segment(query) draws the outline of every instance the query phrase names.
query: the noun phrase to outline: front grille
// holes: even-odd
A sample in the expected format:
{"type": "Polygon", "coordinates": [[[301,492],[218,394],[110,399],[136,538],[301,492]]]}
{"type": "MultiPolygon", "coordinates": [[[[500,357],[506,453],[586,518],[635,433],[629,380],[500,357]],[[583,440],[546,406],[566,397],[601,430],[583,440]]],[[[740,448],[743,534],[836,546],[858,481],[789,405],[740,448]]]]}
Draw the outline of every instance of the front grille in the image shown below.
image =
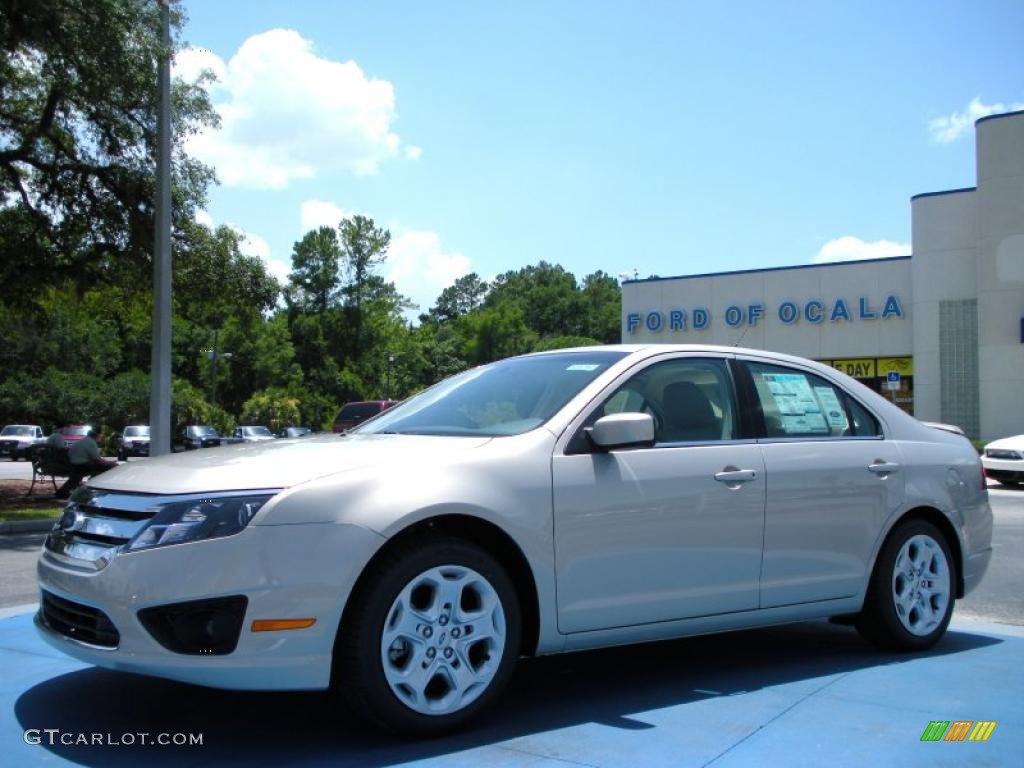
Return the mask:
{"type": "Polygon", "coordinates": [[[8,451],[17,448],[19,442],[12,440],[2,440],[0,443],[0,450],[8,451]]]}
{"type": "Polygon", "coordinates": [[[1020,452],[1012,450],[1000,449],[986,449],[986,457],[995,459],[1012,460],[1021,460],[1022,457],[1020,452]]]}
{"type": "Polygon", "coordinates": [[[116,648],[119,643],[119,633],[107,615],[98,609],[65,599],[44,591],[42,595],[40,611],[41,621],[52,631],[74,640],[103,648],[116,648]]]}
{"type": "Polygon", "coordinates": [[[121,494],[93,489],[81,489],[75,495],[47,539],[45,546],[46,550],[70,558],[94,563],[107,562],[127,543],[138,534],[155,513],[155,497],[137,494],[121,494]]]}

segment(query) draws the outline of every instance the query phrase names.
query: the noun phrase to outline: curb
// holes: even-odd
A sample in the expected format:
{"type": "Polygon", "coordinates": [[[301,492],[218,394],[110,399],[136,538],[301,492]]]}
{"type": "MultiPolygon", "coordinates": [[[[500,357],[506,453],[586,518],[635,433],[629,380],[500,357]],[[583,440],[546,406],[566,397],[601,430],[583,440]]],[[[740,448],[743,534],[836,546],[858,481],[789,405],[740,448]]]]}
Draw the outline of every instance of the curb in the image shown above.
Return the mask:
{"type": "Polygon", "coordinates": [[[47,518],[36,520],[27,520],[0,522],[0,535],[7,534],[16,534],[48,532],[55,524],[58,518],[47,518]]]}

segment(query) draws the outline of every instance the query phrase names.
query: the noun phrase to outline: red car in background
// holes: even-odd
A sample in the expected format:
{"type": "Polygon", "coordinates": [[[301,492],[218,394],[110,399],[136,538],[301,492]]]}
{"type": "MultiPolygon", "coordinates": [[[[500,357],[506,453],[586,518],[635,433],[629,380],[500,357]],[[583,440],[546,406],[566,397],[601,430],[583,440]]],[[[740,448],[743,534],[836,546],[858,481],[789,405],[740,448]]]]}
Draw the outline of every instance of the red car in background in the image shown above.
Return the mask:
{"type": "Polygon", "coordinates": [[[57,430],[62,436],[67,446],[79,441],[87,435],[94,427],[86,424],[87,425],[67,425],[57,430]]]}
{"type": "Polygon", "coordinates": [[[332,431],[336,433],[342,433],[396,404],[399,401],[387,400],[374,400],[370,401],[351,402],[344,405],[337,416],[333,424],[332,431]]]}

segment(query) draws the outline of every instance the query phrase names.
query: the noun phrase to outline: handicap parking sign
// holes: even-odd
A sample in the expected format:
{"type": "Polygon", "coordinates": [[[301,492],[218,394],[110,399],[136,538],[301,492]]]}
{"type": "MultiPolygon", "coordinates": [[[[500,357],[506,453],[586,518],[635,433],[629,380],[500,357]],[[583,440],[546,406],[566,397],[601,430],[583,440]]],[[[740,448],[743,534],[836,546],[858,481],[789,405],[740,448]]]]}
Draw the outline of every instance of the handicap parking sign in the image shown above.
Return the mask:
{"type": "Polygon", "coordinates": [[[900,383],[901,379],[899,371],[887,371],[887,389],[894,391],[900,390],[900,383]]]}

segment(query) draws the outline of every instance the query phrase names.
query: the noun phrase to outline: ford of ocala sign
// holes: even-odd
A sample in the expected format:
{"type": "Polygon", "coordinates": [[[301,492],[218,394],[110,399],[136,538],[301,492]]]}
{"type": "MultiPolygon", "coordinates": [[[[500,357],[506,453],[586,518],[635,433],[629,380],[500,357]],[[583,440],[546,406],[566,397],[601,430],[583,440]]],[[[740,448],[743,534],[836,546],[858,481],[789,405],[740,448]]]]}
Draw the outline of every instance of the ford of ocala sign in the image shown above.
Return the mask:
{"type": "MultiPolygon", "coordinates": [[[[784,301],[770,311],[785,325],[805,322],[811,324],[880,320],[904,317],[904,312],[899,296],[889,295],[876,304],[868,297],[860,297],[854,301],[840,298],[830,302],[814,299],[806,301],[784,301]]],[[[627,333],[634,334],[641,328],[651,332],[667,331],[672,332],[700,331],[709,328],[713,320],[712,315],[706,307],[694,307],[689,309],[679,308],[641,312],[627,312],[625,320],[627,333]]],[[[760,303],[732,304],[725,309],[720,320],[730,327],[756,326],[768,316],[769,309],[760,303]]]]}

